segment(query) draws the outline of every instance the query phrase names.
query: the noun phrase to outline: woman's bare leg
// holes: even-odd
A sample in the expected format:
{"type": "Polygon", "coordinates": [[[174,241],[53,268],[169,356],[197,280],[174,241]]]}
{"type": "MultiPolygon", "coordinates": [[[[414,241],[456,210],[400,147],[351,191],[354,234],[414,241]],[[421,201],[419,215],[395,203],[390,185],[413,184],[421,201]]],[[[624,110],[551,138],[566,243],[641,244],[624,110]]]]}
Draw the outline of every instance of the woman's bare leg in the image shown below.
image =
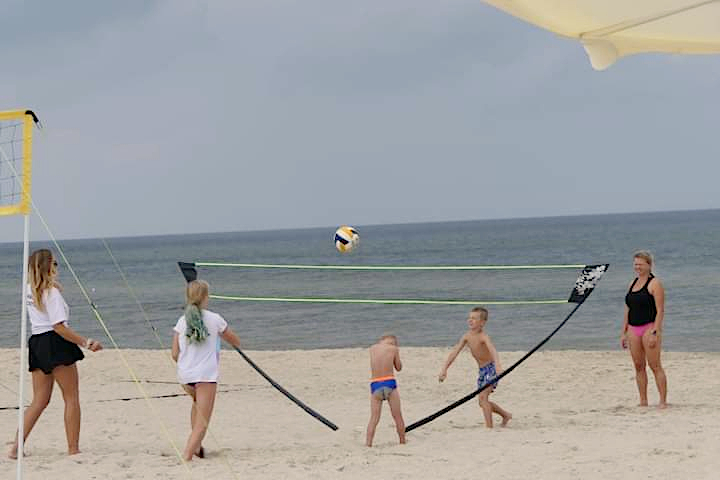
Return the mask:
{"type": "Polygon", "coordinates": [[[58,366],[53,371],[53,375],[62,392],[65,404],[64,417],[66,434],[68,446],[68,455],[80,454],[79,443],[81,416],[81,412],[79,400],[79,382],[77,366],[74,364],[67,366],[58,366]]]}
{"type": "Polygon", "coordinates": [[[648,406],[647,388],[646,355],[642,339],[631,332],[628,335],[631,355],[635,369],[636,375],[636,381],[640,398],[640,406],[648,406]]]}
{"type": "MultiPolygon", "coordinates": [[[[31,372],[33,392],[33,400],[24,413],[24,440],[26,440],[40,416],[49,403],[53,388],[53,374],[44,374],[42,370],[36,369],[31,372]]],[[[18,449],[17,431],[14,440],[8,453],[8,457],[12,459],[17,459],[18,449]]]]}
{"type": "Polygon", "coordinates": [[[664,409],[667,405],[667,380],[666,375],[661,363],[661,343],[658,339],[653,347],[649,346],[651,333],[649,330],[643,337],[643,343],[646,353],[647,362],[654,374],[656,384],[659,394],[659,407],[664,409]]]}
{"type": "Polygon", "coordinates": [[[194,454],[199,451],[201,445],[208,428],[214,405],[217,387],[217,383],[198,383],[195,387],[195,400],[194,407],[196,410],[195,421],[184,452],[183,456],[186,461],[191,461],[194,454]]]}

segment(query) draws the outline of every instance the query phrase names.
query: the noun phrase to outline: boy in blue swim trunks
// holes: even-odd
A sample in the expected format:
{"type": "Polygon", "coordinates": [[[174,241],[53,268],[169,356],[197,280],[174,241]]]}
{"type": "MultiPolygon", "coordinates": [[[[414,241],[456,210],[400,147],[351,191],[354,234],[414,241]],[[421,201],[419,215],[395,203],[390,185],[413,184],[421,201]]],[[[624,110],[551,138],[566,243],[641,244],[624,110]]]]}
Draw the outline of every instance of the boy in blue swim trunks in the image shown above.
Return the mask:
{"type": "Polygon", "coordinates": [[[400,399],[396,381],[394,377],[394,370],[401,371],[402,365],[399,355],[398,339],[393,335],[383,335],[376,344],[370,347],[371,380],[370,387],[371,416],[367,428],[366,446],[371,447],[377,425],[379,421],[384,400],[388,401],[401,445],[405,443],[405,425],[402,417],[400,399]]]}
{"type": "Polygon", "coordinates": [[[447,376],[448,369],[462,349],[467,345],[479,368],[479,374],[476,387],[480,388],[487,384],[492,384],[492,386],[484,389],[479,395],[479,403],[484,415],[486,427],[493,428],[492,412],[496,413],[502,416],[501,426],[505,427],[513,416],[494,402],[489,401],[489,396],[496,388],[497,383],[494,379],[503,371],[500,363],[498,354],[488,335],[483,331],[488,318],[488,310],[483,307],[476,307],[471,310],[467,321],[469,329],[455,346],[449,355],[439,375],[439,381],[443,382],[447,376]]]}

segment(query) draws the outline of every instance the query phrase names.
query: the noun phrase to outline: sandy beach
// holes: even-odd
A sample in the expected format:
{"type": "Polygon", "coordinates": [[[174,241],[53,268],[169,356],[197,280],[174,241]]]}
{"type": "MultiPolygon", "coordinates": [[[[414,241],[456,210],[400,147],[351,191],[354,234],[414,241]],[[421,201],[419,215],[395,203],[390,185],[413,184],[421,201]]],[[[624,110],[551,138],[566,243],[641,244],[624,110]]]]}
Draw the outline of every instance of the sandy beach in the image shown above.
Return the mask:
{"type": "MultiPolygon", "coordinates": [[[[669,409],[662,411],[655,408],[657,393],[650,373],[650,408],[637,407],[637,394],[629,355],[625,352],[540,351],[502,381],[492,398],[515,416],[507,428],[485,429],[477,402],[472,401],[409,434],[407,445],[398,445],[391,418],[385,405],[373,448],[363,446],[368,415],[368,359],[365,349],[247,352],[264,370],[292,393],[337,424],[340,430],[333,432],[279,394],[235,352],[222,351],[221,382],[209,434],[204,443],[208,457],[183,466],[174,449],[182,449],[189,430],[189,399],[182,396],[168,352],[153,350],[122,350],[149,397],[167,396],[146,401],[117,351],[109,350],[89,355],[80,363],[82,415],[81,454],[68,458],[63,425],[63,402],[58,389],[28,441],[24,465],[26,479],[47,479],[61,473],[67,478],[122,479],[219,478],[225,479],[308,478],[318,479],[421,478],[468,479],[472,478],[633,479],[716,479],[720,468],[720,416],[717,405],[720,388],[720,353],[664,353],[664,361],[669,380],[669,409]]],[[[437,374],[449,350],[444,348],[402,348],[401,353],[405,368],[398,376],[405,420],[409,424],[473,391],[476,371],[470,356],[464,351],[451,369],[444,385],[437,382],[437,374]]],[[[9,440],[16,425],[16,398],[17,378],[17,350],[3,349],[0,358],[7,367],[1,377],[0,401],[4,440],[9,440]]],[[[15,478],[15,463],[3,456],[0,465],[1,478],[15,478]]],[[[519,358],[523,352],[500,353],[505,367],[519,358]]]]}

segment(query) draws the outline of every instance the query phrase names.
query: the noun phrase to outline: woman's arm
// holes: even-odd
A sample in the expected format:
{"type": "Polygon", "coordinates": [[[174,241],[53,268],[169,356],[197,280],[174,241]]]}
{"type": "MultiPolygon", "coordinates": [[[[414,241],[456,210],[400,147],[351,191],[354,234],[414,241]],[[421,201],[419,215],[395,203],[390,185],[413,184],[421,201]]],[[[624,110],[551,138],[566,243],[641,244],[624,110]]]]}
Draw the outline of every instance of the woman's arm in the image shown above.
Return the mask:
{"type": "Polygon", "coordinates": [[[658,336],[662,334],[664,323],[664,310],[665,298],[664,287],[658,278],[653,279],[653,284],[650,289],[655,301],[656,311],[655,326],[655,330],[658,336]]]}
{"type": "Polygon", "coordinates": [[[179,335],[176,331],[173,337],[173,340],[171,352],[172,358],[175,362],[177,362],[179,355],[179,335]]]}
{"type": "MultiPolygon", "coordinates": [[[[621,332],[620,339],[621,348],[625,349],[628,348],[627,337],[627,331],[629,327],[629,308],[626,302],[624,305],[624,313],[623,324],[621,332]]],[[[629,291],[631,290],[635,280],[629,283],[627,289],[629,291]]]]}
{"type": "Polygon", "coordinates": [[[102,349],[100,342],[81,336],[63,322],[54,325],[53,328],[56,333],[66,340],[80,346],[90,350],[94,352],[102,349]]]}
{"type": "Polygon", "coordinates": [[[231,345],[236,348],[240,348],[240,340],[238,336],[228,327],[221,333],[221,338],[231,345]]]}
{"type": "Polygon", "coordinates": [[[66,340],[75,344],[82,347],[86,347],[88,339],[80,335],[73,330],[69,327],[63,322],[53,325],[54,331],[66,340]]]}
{"type": "Polygon", "coordinates": [[[59,290],[59,285],[55,284],[56,286],[47,292],[47,297],[44,301],[46,312],[55,332],[67,341],[88,349],[94,352],[102,349],[102,345],[98,342],[82,336],[77,333],[67,325],[68,315],[67,306],[59,290]]]}
{"type": "Polygon", "coordinates": [[[623,324],[620,337],[620,342],[623,349],[627,349],[627,336],[626,338],[629,322],[629,308],[626,303],[624,306],[624,315],[623,324]]]}

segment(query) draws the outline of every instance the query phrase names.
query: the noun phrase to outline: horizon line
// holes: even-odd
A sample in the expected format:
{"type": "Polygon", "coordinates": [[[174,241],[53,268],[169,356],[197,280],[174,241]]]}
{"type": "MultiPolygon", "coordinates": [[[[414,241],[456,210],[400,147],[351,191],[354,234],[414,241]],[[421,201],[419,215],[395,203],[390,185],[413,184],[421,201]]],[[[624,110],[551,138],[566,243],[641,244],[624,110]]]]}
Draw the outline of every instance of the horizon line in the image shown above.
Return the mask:
{"type": "MultiPolygon", "coordinates": [[[[395,222],[384,223],[352,224],[359,228],[372,227],[403,226],[427,224],[441,224],[520,220],[535,220],[561,218],[588,217],[593,217],[617,215],[634,215],[648,213],[654,214],[711,211],[720,210],[720,208],[701,208],[670,210],[653,210],[595,213],[528,216],[512,217],[491,217],[485,218],[421,221],[395,222]]],[[[176,232],[110,236],[86,236],[67,238],[58,238],[57,241],[77,241],[107,239],[123,239],[184,236],[191,235],[204,235],[277,232],[295,230],[334,229],[340,225],[319,225],[317,226],[274,228],[265,228],[242,230],[223,230],[188,232],[182,233],[176,232]]],[[[0,245],[10,245],[20,243],[23,241],[0,241],[0,245]]],[[[47,238],[38,240],[31,240],[31,242],[42,242],[51,240],[47,238]]]]}

